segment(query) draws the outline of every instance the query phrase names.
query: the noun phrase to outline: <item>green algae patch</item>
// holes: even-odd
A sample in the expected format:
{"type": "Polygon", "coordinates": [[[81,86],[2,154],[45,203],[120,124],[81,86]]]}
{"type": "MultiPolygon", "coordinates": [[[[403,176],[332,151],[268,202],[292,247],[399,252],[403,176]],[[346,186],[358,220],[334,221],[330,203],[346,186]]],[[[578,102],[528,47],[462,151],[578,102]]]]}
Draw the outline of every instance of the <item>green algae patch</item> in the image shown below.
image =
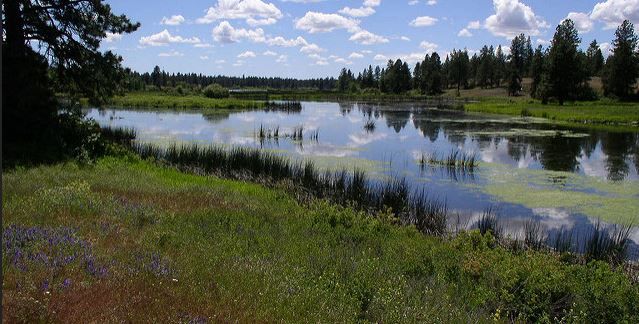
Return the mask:
{"type": "Polygon", "coordinates": [[[639,209],[639,183],[635,181],[611,182],[597,178],[564,172],[512,168],[504,165],[485,163],[479,171],[487,182],[483,185],[476,185],[475,188],[495,197],[499,200],[522,205],[529,208],[555,208],[581,214],[593,218],[599,218],[604,221],[614,223],[632,223],[638,221],[639,209]]]}
{"type": "Polygon", "coordinates": [[[462,131],[456,132],[463,135],[476,136],[492,136],[515,137],[553,137],[558,136],[570,138],[579,138],[588,137],[591,135],[584,133],[578,133],[568,130],[543,130],[527,129],[513,128],[509,130],[495,131],[480,131],[470,132],[462,131]]]}
{"type": "Polygon", "coordinates": [[[373,177],[377,172],[382,172],[388,168],[389,164],[388,162],[375,161],[363,158],[351,157],[316,156],[306,156],[302,159],[305,161],[312,161],[318,169],[333,171],[337,171],[345,169],[348,170],[358,170],[370,172],[373,177]]]}

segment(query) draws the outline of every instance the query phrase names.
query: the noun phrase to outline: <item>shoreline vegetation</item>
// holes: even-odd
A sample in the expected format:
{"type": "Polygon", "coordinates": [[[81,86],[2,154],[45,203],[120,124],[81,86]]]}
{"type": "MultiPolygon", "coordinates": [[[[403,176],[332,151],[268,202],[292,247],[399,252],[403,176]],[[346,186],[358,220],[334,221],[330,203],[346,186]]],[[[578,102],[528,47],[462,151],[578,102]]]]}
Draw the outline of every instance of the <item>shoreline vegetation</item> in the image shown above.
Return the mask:
{"type": "MultiPolygon", "coordinates": [[[[626,264],[618,258],[625,253],[628,228],[609,233],[598,226],[587,238],[578,238],[576,233],[562,231],[549,246],[541,229],[534,222],[525,225],[523,241],[506,240],[495,208],[487,208],[474,230],[464,230],[452,224],[444,202],[411,190],[401,179],[377,185],[367,182],[365,173],[322,173],[310,163],[295,164],[282,157],[257,150],[188,146],[163,148],[133,144],[134,153],[121,146],[89,166],[73,162],[15,170],[3,174],[3,199],[6,203],[3,230],[5,316],[13,319],[96,321],[107,309],[123,309],[108,319],[143,319],[190,321],[291,321],[303,314],[309,320],[390,322],[432,319],[439,321],[575,321],[634,322],[639,320],[639,286],[626,264]],[[578,239],[585,239],[587,255],[583,258],[571,252],[578,239]],[[136,293],[136,304],[117,297],[136,293]]],[[[131,130],[105,130],[111,140],[123,142],[135,135],[131,130]]]]}
{"type": "MultiPolygon", "coordinates": [[[[182,95],[160,92],[132,92],[112,99],[106,107],[116,107],[142,109],[169,109],[201,111],[206,114],[225,113],[236,111],[258,109],[271,109],[297,111],[302,110],[298,100],[324,101],[337,100],[375,102],[379,103],[406,102],[427,103],[439,108],[462,110],[473,113],[483,113],[513,116],[542,118],[554,123],[578,127],[604,127],[611,130],[635,131],[639,129],[639,104],[608,99],[567,103],[561,106],[557,104],[543,104],[538,100],[527,97],[504,97],[482,96],[482,90],[471,92],[468,97],[428,96],[406,94],[399,95],[342,94],[337,92],[315,91],[276,91],[269,96],[269,100],[259,100],[235,98],[218,99],[195,95],[182,95]]],[[[494,95],[494,91],[486,90],[486,94],[494,95]]]]}

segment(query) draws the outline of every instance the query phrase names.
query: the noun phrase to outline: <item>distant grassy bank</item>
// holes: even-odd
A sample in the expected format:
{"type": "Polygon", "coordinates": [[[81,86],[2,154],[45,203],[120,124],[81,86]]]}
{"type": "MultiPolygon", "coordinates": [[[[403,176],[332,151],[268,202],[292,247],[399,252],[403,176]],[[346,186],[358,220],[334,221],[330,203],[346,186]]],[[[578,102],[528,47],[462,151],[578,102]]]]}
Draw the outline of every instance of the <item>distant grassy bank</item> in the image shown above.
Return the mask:
{"type": "Polygon", "coordinates": [[[464,110],[471,112],[477,112],[518,116],[526,116],[544,118],[560,122],[564,122],[580,124],[613,124],[639,127],[639,103],[628,103],[605,100],[586,102],[580,102],[566,103],[562,106],[556,104],[552,104],[543,105],[540,101],[536,100],[521,98],[482,98],[478,101],[464,104],[464,110]]]}
{"type": "Polygon", "coordinates": [[[142,109],[150,108],[193,109],[212,109],[223,110],[252,109],[261,108],[265,106],[265,101],[247,100],[231,98],[218,99],[208,98],[201,95],[185,95],[169,94],[162,92],[131,92],[121,96],[117,96],[111,99],[109,105],[120,107],[128,107],[142,109]]]}
{"type": "MultiPolygon", "coordinates": [[[[403,101],[426,102],[436,105],[449,106],[457,108],[463,107],[466,111],[517,116],[524,116],[544,118],[560,123],[564,123],[576,126],[591,125],[623,127],[619,130],[633,130],[639,128],[639,103],[629,103],[606,100],[567,103],[563,106],[552,104],[543,105],[540,101],[531,99],[527,97],[488,97],[482,96],[474,97],[478,92],[463,94],[469,97],[430,97],[410,93],[401,95],[370,93],[365,92],[352,94],[327,91],[277,91],[269,95],[269,100],[332,100],[384,102],[396,102],[403,101]]],[[[265,108],[268,103],[264,100],[256,100],[232,98],[218,99],[207,98],[201,95],[182,95],[160,92],[134,92],[111,99],[110,106],[123,107],[141,109],[188,109],[199,110],[205,113],[220,113],[241,110],[265,108]]]]}
{"type": "Polygon", "coordinates": [[[309,322],[506,322],[510,321],[639,322],[639,288],[623,274],[600,261],[582,265],[562,261],[561,256],[529,250],[513,252],[496,245],[491,236],[471,231],[450,240],[423,235],[413,227],[395,226],[388,214],[374,217],[319,201],[302,206],[286,192],[245,182],[187,174],[130,156],[101,158],[95,165],[82,166],[72,163],[3,172],[3,317],[9,321],[111,322],[128,321],[178,321],[182,322],[221,321],[294,321],[302,318],[309,322]]]}

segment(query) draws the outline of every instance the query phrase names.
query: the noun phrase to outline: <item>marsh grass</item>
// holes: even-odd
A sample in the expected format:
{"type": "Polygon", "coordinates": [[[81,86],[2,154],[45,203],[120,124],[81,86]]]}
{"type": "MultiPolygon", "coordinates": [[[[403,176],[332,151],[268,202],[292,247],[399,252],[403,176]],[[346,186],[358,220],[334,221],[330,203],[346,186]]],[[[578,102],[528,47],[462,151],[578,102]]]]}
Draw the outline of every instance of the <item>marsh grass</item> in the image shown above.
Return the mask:
{"type": "Polygon", "coordinates": [[[264,110],[268,112],[271,111],[290,113],[299,113],[302,111],[302,107],[301,102],[297,101],[286,100],[284,101],[268,101],[265,103],[264,110]]]}
{"type": "Polygon", "coordinates": [[[537,250],[541,250],[546,248],[547,236],[542,227],[540,223],[534,220],[527,220],[524,225],[524,242],[525,247],[530,249],[537,250]]]}
{"type": "MultiPolygon", "coordinates": [[[[167,148],[161,148],[152,144],[134,144],[134,150],[144,158],[152,158],[182,169],[207,174],[214,174],[228,178],[255,181],[271,186],[278,186],[282,183],[292,184],[288,187],[302,200],[324,199],[343,206],[352,206],[372,216],[389,212],[402,224],[415,226],[422,233],[435,236],[445,236],[450,234],[449,221],[455,216],[449,212],[445,199],[434,199],[427,191],[411,186],[405,178],[396,176],[384,181],[374,181],[368,178],[364,171],[343,169],[337,171],[321,170],[311,161],[296,162],[277,154],[256,149],[239,147],[229,149],[215,146],[181,145],[173,145],[167,148]]],[[[484,209],[476,223],[476,227],[482,235],[490,234],[499,244],[516,249],[544,250],[553,249],[561,254],[567,252],[581,254],[579,240],[586,243],[584,259],[603,260],[616,265],[627,259],[628,239],[633,226],[618,227],[611,230],[605,229],[600,225],[595,226],[592,233],[580,238],[562,229],[552,240],[540,223],[531,220],[525,223],[523,229],[524,234],[522,239],[504,237],[504,227],[499,219],[500,209],[492,205],[484,209]]]]}
{"type": "Polygon", "coordinates": [[[610,228],[604,228],[598,219],[590,234],[585,237],[585,256],[586,260],[597,260],[606,261],[612,264],[617,265],[623,263],[627,258],[628,249],[630,242],[629,238],[632,230],[632,225],[615,225],[610,228]]]}
{"type": "MultiPolygon", "coordinates": [[[[144,158],[153,158],[184,169],[215,174],[230,178],[254,180],[273,185],[283,181],[292,183],[296,189],[313,198],[325,199],[344,205],[352,205],[371,214],[392,210],[396,217],[407,224],[416,225],[422,232],[430,234],[444,234],[447,226],[446,219],[446,203],[429,197],[424,191],[418,191],[407,183],[405,178],[394,178],[388,181],[376,182],[369,180],[364,172],[359,170],[348,171],[344,169],[332,172],[322,172],[311,162],[294,162],[287,158],[276,154],[249,148],[234,148],[230,149],[214,146],[182,145],[173,145],[167,148],[161,148],[152,144],[134,144],[133,149],[144,158]]],[[[295,138],[299,138],[302,129],[299,129],[295,138]]]]}
{"type": "Polygon", "coordinates": [[[371,133],[375,131],[376,127],[376,125],[375,120],[371,119],[368,119],[364,124],[363,128],[367,133],[371,133]]]}
{"type": "Polygon", "coordinates": [[[472,153],[467,153],[457,150],[453,150],[446,155],[441,155],[437,153],[428,154],[426,153],[422,153],[418,162],[422,167],[426,165],[442,166],[448,168],[469,170],[471,171],[478,166],[478,159],[476,154],[472,153]]]}
{"type": "Polygon", "coordinates": [[[489,233],[495,238],[499,240],[503,238],[503,227],[499,221],[499,208],[495,206],[490,206],[484,209],[477,222],[477,227],[482,235],[485,235],[489,233]]]}
{"type": "Polygon", "coordinates": [[[305,137],[309,140],[313,142],[319,142],[319,130],[310,131],[304,134],[303,126],[299,126],[294,128],[290,133],[285,133],[280,131],[280,127],[276,126],[272,128],[260,124],[260,128],[254,131],[255,137],[259,140],[262,145],[265,140],[273,140],[278,141],[282,138],[288,138],[294,141],[299,142],[300,146],[305,137]]]}
{"type": "Polygon", "coordinates": [[[110,141],[122,144],[127,144],[134,140],[137,136],[137,132],[134,128],[122,127],[101,127],[100,133],[102,137],[108,141],[110,141]]]}

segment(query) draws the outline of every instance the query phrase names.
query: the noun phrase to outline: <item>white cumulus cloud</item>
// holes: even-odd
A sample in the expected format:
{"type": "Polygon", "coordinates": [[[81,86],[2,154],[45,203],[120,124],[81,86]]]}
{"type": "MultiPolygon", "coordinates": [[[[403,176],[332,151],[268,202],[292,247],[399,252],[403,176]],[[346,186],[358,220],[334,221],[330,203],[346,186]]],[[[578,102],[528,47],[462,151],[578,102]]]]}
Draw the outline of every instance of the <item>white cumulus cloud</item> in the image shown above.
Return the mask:
{"type": "Polygon", "coordinates": [[[161,21],[161,24],[166,25],[176,26],[182,24],[185,20],[185,18],[181,15],[172,15],[171,17],[167,18],[168,17],[163,17],[161,21]]]}
{"type": "Polygon", "coordinates": [[[344,7],[343,9],[339,10],[339,13],[353,17],[366,17],[372,15],[377,11],[371,7],[364,7],[356,8],[344,7]]]}
{"type": "Polygon", "coordinates": [[[485,26],[493,35],[510,38],[522,33],[536,36],[540,34],[542,29],[549,27],[548,23],[542,18],[535,14],[530,7],[516,0],[493,0],[495,14],[488,17],[485,21],[485,26]]]}
{"type": "Polygon", "coordinates": [[[592,30],[594,24],[589,15],[585,13],[574,12],[570,12],[564,20],[570,19],[574,22],[575,26],[580,33],[587,33],[592,30]]]}
{"type": "Polygon", "coordinates": [[[438,20],[438,19],[433,17],[427,16],[421,16],[416,18],[410,22],[410,25],[414,27],[422,27],[431,26],[435,24],[438,20]]]}
{"type": "Polygon", "coordinates": [[[465,29],[460,30],[457,35],[460,37],[472,37],[473,35],[467,28],[463,28],[465,29]]]}
{"type": "Polygon", "coordinates": [[[253,29],[255,30],[240,28],[236,29],[227,21],[222,21],[219,25],[214,28],[212,32],[213,38],[217,41],[223,43],[235,43],[239,42],[243,39],[247,39],[253,42],[265,42],[266,38],[264,32],[261,28],[253,29]]]}
{"type": "Polygon", "coordinates": [[[322,48],[315,44],[310,44],[303,46],[300,50],[300,52],[307,54],[324,52],[326,50],[322,48]]]}
{"type": "Polygon", "coordinates": [[[140,45],[157,46],[163,46],[167,45],[171,43],[187,43],[192,44],[201,43],[200,39],[196,37],[186,38],[176,35],[171,35],[168,30],[164,29],[164,30],[156,34],[148,36],[141,37],[139,41],[140,45]]]}
{"type": "Polygon", "coordinates": [[[213,7],[209,7],[204,17],[202,17],[196,20],[197,23],[212,23],[218,20],[229,19],[243,19],[247,21],[247,23],[255,25],[262,24],[272,24],[274,19],[275,20],[282,18],[283,16],[282,12],[272,3],[266,3],[260,0],[218,0],[217,4],[213,7]]]}
{"type": "Polygon", "coordinates": [[[596,4],[593,9],[590,16],[592,19],[600,21],[604,23],[606,29],[613,29],[620,25],[624,20],[628,20],[637,26],[639,23],[639,0],[608,0],[596,4]]]}
{"type": "Polygon", "coordinates": [[[310,33],[317,33],[330,32],[337,29],[345,29],[351,32],[357,31],[359,29],[358,25],[359,21],[336,14],[331,14],[309,11],[302,18],[298,19],[295,25],[296,29],[304,30],[310,33]]]}
{"type": "Polygon", "coordinates": [[[250,51],[246,51],[236,56],[239,58],[252,58],[256,57],[256,54],[254,52],[250,51]]]}
{"type": "Polygon", "coordinates": [[[377,35],[365,30],[361,30],[353,34],[349,39],[350,40],[360,44],[367,45],[380,44],[389,42],[389,40],[383,36],[377,35]]]}
{"type": "Polygon", "coordinates": [[[424,49],[427,53],[431,53],[436,51],[439,46],[437,46],[439,45],[431,42],[423,41],[420,44],[420,48],[424,49]]]}

